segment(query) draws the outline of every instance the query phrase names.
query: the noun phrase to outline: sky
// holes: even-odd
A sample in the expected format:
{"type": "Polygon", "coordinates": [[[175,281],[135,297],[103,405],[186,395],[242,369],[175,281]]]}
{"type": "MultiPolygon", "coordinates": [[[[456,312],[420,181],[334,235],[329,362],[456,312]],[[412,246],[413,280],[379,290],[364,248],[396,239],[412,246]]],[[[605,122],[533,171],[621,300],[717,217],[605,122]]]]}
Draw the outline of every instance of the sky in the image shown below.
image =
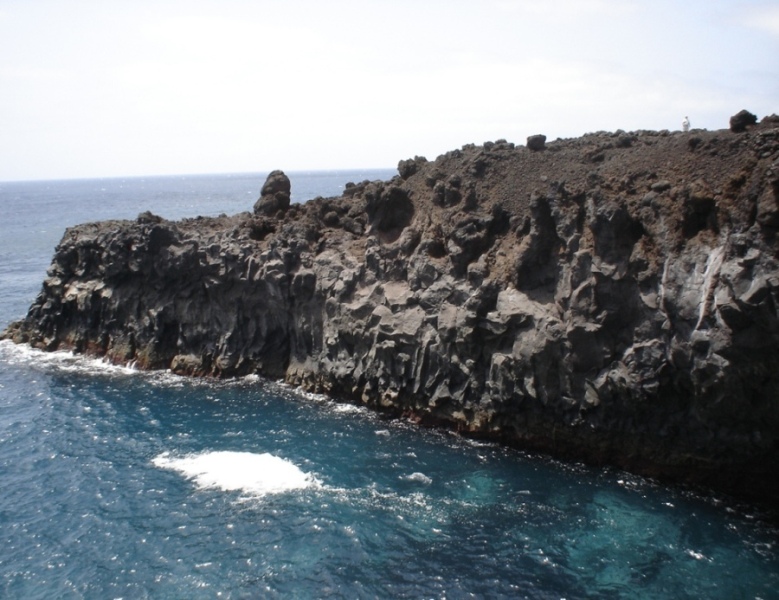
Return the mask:
{"type": "Polygon", "coordinates": [[[694,128],[727,129],[729,117],[744,108],[761,117],[779,112],[779,0],[317,0],[0,0],[0,181],[177,174],[253,172],[395,167],[399,160],[419,155],[430,159],[466,144],[504,139],[522,145],[528,136],[541,133],[551,140],[598,131],[679,130],[686,115],[694,128]]]}

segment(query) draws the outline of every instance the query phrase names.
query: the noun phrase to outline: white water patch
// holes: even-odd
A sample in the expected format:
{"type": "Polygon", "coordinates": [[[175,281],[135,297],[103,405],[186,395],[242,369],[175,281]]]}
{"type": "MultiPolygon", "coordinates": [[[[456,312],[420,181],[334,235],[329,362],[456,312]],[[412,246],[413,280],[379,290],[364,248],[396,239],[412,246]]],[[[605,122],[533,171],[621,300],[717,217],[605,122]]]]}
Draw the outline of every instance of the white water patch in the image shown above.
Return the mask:
{"type": "Polygon", "coordinates": [[[411,474],[399,477],[403,480],[410,482],[418,483],[426,485],[432,484],[432,479],[428,476],[423,473],[419,472],[415,472],[411,474]]]}
{"type": "Polygon", "coordinates": [[[353,403],[348,401],[340,400],[325,394],[312,392],[308,391],[301,386],[294,386],[281,380],[273,382],[267,381],[268,389],[280,395],[290,394],[297,399],[302,399],[314,404],[320,405],[336,414],[357,415],[370,418],[375,418],[376,412],[367,406],[353,403]]]}
{"type": "Polygon", "coordinates": [[[304,472],[292,462],[268,453],[255,453],[231,451],[214,451],[175,457],[166,452],[154,458],[151,462],[157,467],[176,471],[183,475],[201,489],[216,489],[224,491],[240,491],[251,497],[258,497],[309,488],[318,488],[322,486],[315,477],[304,472]]]}
{"type": "Polygon", "coordinates": [[[339,414],[351,414],[372,415],[371,411],[366,407],[347,403],[332,402],[332,412],[339,414]]]}
{"type": "Polygon", "coordinates": [[[47,372],[62,373],[76,373],[89,376],[140,378],[149,383],[169,388],[181,388],[185,386],[201,386],[208,387],[216,385],[224,386],[235,385],[253,385],[255,381],[248,378],[225,380],[191,377],[175,374],[168,370],[148,370],[136,368],[134,361],[123,364],[116,364],[104,358],[75,353],[67,350],[47,351],[35,348],[25,344],[16,344],[9,340],[1,340],[0,345],[0,362],[15,366],[26,366],[47,372]]]}
{"type": "Polygon", "coordinates": [[[314,402],[322,403],[326,403],[331,401],[326,395],[307,391],[302,386],[294,386],[285,382],[284,380],[278,380],[272,383],[276,386],[276,390],[284,390],[292,393],[298,397],[314,402]]]}
{"type": "Polygon", "coordinates": [[[713,561],[701,553],[695,551],[691,549],[687,549],[685,553],[692,558],[699,561],[704,561],[711,562],[713,561]]]}
{"type": "Polygon", "coordinates": [[[0,344],[0,360],[12,365],[36,365],[45,368],[50,368],[63,372],[81,372],[91,375],[102,374],[125,375],[136,375],[140,373],[132,364],[122,365],[116,365],[105,359],[97,358],[76,354],[70,351],[54,351],[50,352],[34,348],[25,344],[16,344],[9,340],[2,340],[0,344]]]}

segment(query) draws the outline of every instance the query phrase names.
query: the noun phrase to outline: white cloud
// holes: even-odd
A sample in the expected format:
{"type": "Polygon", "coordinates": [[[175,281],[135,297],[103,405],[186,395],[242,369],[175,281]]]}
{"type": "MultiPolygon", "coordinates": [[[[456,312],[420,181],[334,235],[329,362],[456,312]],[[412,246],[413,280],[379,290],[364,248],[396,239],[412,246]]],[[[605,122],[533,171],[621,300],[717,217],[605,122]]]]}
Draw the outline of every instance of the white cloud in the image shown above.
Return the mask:
{"type": "Polygon", "coordinates": [[[676,128],[687,113],[696,127],[723,128],[729,115],[744,107],[758,113],[777,112],[769,103],[778,78],[770,37],[706,16],[704,0],[691,0],[691,5],[609,0],[488,0],[484,3],[399,0],[391,5],[382,0],[266,3],[243,1],[168,3],[138,0],[131,4],[84,4],[74,13],[51,0],[40,0],[59,15],[54,21],[40,19],[44,11],[37,2],[14,5],[10,22],[0,21],[0,127],[12,143],[0,149],[0,178],[109,174],[390,166],[405,157],[423,153],[430,158],[461,145],[504,137],[519,143],[534,132],[564,138],[595,130],[676,128]]]}
{"type": "Polygon", "coordinates": [[[742,19],[742,23],[748,27],[770,33],[775,36],[779,37],[779,6],[776,5],[766,6],[760,6],[747,10],[747,14],[742,19]]]}

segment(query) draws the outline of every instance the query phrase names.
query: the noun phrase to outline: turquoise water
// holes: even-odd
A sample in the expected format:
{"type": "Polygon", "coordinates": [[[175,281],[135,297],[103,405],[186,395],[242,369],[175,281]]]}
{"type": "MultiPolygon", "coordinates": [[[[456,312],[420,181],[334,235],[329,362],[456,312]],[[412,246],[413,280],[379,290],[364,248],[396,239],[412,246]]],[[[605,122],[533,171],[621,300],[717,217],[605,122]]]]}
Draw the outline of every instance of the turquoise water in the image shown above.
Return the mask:
{"type": "MultiPolygon", "coordinates": [[[[450,433],[423,429],[256,378],[220,382],[189,380],[162,373],[143,373],[61,353],[46,354],[3,342],[0,354],[0,598],[12,598],[779,598],[779,554],[776,531],[756,510],[718,498],[667,487],[617,471],[590,469],[466,440],[450,433]]],[[[160,190],[179,189],[170,177],[146,190],[119,197],[101,201],[96,182],[0,184],[0,196],[11,215],[0,227],[0,327],[23,314],[37,290],[65,221],[80,222],[95,218],[132,217],[145,210],[172,217],[250,210],[263,178],[255,174],[234,187],[234,176],[199,177],[199,185],[166,206],[160,190]]],[[[348,177],[339,184],[315,184],[311,196],[336,194],[345,181],[375,177],[348,177]]]]}

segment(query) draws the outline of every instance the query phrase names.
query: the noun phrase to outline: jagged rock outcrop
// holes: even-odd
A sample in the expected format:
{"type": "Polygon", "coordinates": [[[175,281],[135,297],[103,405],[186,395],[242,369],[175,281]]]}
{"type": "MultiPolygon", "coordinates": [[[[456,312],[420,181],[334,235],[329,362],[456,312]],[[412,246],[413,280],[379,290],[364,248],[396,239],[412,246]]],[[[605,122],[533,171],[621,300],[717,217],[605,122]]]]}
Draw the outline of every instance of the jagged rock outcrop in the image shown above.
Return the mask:
{"type": "Polygon", "coordinates": [[[226,217],[166,221],[145,213],[135,221],[88,224],[68,229],[58,247],[42,291],[23,321],[11,325],[4,336],[46,349],[69,348],[148,368],[168,368],[187,375],[229,376],[257,373],[344,399],[565,458],[607,464],[763,498],[779,498],[779,130],[766,121],[737,136],[729,131],[599,133],[547,143],[543,153],[502,141],[452,151],[431,162],[419,157],[399,163],[399,176],[390,181],[349,183],[341,197],[226,217]]]}

